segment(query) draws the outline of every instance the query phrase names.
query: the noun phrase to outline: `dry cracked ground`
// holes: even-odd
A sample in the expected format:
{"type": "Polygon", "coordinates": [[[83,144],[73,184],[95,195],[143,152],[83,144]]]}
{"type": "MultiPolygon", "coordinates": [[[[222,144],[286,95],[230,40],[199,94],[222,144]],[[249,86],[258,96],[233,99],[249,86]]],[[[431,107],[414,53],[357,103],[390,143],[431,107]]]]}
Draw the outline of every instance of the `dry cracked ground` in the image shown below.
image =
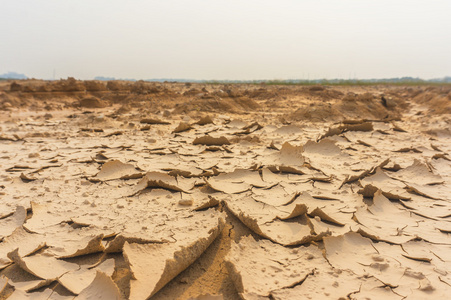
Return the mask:
{"type": "Polygon", "coordinates": [[[450,128],[451,90],[450,86],[286,86],[80,81],[70,79],[50,82],[36,80],[0,83],[0,299],[383,299],[445,299],[451,292],[451,136],[450,128]]]}

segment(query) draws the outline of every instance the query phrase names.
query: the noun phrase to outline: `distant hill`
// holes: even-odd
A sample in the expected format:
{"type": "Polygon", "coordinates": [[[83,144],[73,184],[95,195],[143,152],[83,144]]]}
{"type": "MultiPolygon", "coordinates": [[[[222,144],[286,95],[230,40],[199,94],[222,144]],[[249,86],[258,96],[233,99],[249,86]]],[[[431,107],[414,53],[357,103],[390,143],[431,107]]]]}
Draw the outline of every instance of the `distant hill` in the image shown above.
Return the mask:
{"type": "Polygon", "coordinates": [[[126,81],[138,81],[135,79],[121,78],[117,79],[114,77],[108,77],[100,76],[96,76],[94,79],[94,80],[105,81],[119,80],[126,81]]]}
{"type": "Polygon", "coordinates": [[[28,79],[28,77],[26,75],[17,73],[15,72],[8,72],[4,74],[0,74],[0,78],[5,79],[28,79]]]}
{"type": "Polygon", "coordinates": [[[115,78],[113,77],[109,77],[97,76],[93,79],[95,80],[104,81],[108,81],[115,80],[115,78]]]}
{"type": "Polygon", "coordinates": [[[449,76],[447,76],[443,78],[433,79],[429,80],[429,82],[445,83],[451,83],[451,77],[449,76]]]}
{"type": "MultiPolygon", "coordinates": [[[[451,83],[451,79],[450,75],[445,77],[426,80],[416,77],[410,77],[363,79],[310,79],[312,80],[298,79],[272,80],[210,80],[174,78],[162,78],[144,79],[144,81],[151,82],[180,82],[203,83],[213,83],[230,84],[234,83],[257,84],[269,84],[308,85],[314,84],[335,85],[358,85],[389,84],[396,84],[400,85],[405,84],[447,84],[451,83]]],[[[101,80],[105,81],[114,80],[137,81],[137,79],[117,79],[113,77],[96,76],[94,80],[101,80]]]]}

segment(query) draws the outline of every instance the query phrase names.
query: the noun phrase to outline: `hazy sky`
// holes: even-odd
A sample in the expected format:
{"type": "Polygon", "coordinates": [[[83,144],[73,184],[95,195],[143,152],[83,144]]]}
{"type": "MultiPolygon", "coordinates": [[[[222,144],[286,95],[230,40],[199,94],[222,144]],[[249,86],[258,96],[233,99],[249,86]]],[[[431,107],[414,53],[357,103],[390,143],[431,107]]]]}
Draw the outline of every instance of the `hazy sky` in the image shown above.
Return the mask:
{"type": "Polygon", "coordinates": [[[90,1],[54,0],[1,0],[0,5],[0,74],[10,71],[23,73],[30,77],[51,79],[55,70],[56,78],[75,77],[81,79],[91,79],[97,76],[144,79],[159,78],[224,79],[250,79],[379,78],[407,76],[433,78],[451,75],[451,1],[383,0],[340,0],[218,1],[212,0],[170,1],[142,1],[94,0],[90,1]]]}

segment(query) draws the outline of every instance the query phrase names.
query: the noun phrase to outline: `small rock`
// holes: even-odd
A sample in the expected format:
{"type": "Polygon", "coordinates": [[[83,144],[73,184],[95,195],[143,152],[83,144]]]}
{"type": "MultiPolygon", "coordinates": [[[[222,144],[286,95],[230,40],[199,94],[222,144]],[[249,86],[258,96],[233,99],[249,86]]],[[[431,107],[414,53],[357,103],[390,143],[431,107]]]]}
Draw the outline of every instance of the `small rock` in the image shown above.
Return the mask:
{"type": "Polygon", "coordinates": [[[105,116],[102,114],[103,115],[99,115],[95,117],[95,121],[98,122],[103,122],[105,120],[105,116]]]}
{"type": "Polygon", "coordinates": [[[185,206],[189,206],[193,205],[193,200],[191,199],[181,199],[180,201],[179,199],[179,204],[185,206]]]}

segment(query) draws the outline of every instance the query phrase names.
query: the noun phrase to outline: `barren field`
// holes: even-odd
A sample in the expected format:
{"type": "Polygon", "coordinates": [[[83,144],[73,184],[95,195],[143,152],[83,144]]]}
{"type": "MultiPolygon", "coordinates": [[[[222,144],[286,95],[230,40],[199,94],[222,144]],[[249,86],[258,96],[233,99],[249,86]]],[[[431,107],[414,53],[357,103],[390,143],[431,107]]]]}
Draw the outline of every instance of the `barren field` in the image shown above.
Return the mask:
{"type": "Polygon", "coordinates": [[[0,81],[0,299],[373,299],[446,299],[451,293],[451,154],[451,86],[303,86],[198,84],[172,83],[79,81],[70,79],[57,81],[0,81]]]}

